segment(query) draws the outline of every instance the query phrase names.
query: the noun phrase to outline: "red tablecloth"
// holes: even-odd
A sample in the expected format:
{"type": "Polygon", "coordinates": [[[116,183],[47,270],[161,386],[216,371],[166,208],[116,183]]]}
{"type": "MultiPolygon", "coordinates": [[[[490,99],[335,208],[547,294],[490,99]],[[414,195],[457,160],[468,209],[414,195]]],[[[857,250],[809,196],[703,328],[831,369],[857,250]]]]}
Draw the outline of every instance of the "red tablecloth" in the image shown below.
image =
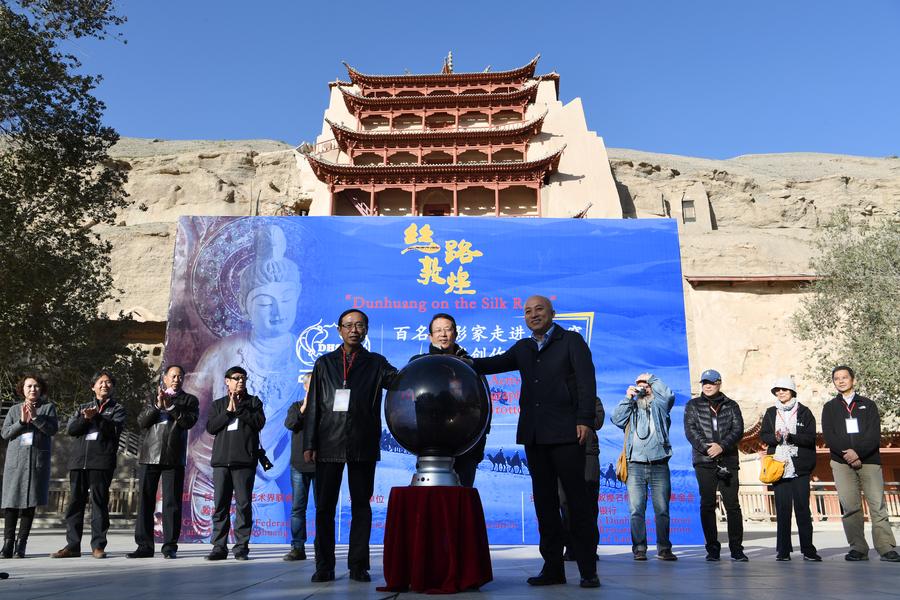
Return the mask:
{"type": "Polygon", "coordinates": [[[452,593],[479,588],[493,579],[483,507],[477,489],[461,487],[392,487],[389,499],[385,528],[383,565],[386,585],[378,591],[411,591],[429,593],[452,593]]]}

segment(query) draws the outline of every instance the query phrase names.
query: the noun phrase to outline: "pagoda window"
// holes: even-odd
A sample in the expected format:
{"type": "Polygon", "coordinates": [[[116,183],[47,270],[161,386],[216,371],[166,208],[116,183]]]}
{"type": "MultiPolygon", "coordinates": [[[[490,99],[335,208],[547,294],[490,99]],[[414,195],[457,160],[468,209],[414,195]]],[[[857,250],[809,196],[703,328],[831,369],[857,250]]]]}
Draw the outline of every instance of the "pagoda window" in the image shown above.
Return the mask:
{"type": "Polygon", "coordinates": [[[454,116],[446,112],[441,112],[430,115],[425,118],[425,127],[433,129],[437,129],[450,127],[455,125],[456,119],[454,116]]]}
{"type": "Polygon", "coordinates": [[[422,164],[453,164],[453,156],[447,152],[441,151],[432,151],[422,156],[422,164]]]}
{"type": "Polygon", "coordinates": [[[493,216],[495,213],[495,193],[493,189],[489,189],[485,187],[478,186],[462,189],[458,191],[458,211],[460,216],[493,216]]]}
{"type": "Polygon", "coordinates": [[[417,90],[402,90],[395,95],[398,97],[421,96],[425,96],[422,92],[417,90]]]}
{"type": "Polygon", "coordinates": [[[366,97],[380,98],[391,97],[391,93],[384,91],[376,91],[374,92],[365,94],[366,97]]]}
{"type": "Polygon", "coordinates": [[[486,153],[476,150],[466,150],[458,155],[457,160],[458,163],[484,163],[488,162],[488,156],[486,153]]]}
{"type": "Polygon", "coordinates": [[[455,95],[455,91],[448,89],[436,89],[428,92],[428,96],[451,95],[455,95]]]}
{"type": "Polygon", "coordinates": [[[486,113],[474,111],[470,111],[462,114],[459,118],[459,127],[487,127],[489,124],[489,118],[486,113]]]}
{"type": "Polygon", "coordinates": [[[492,123],[495,125],[502,125],[507,123],[520,122],[522,121],[522,114],[517,111],[511,110],[502,110],[493,115],[492,123]]]}
{"type": "Polygon", "coordinates": [[[403,130],[415,128],[422,128],[423,124],[422,116],[409,113],[405,113],[394,117],[394,123],[393,128],[397,130],[403,130]]]}
{"type": "Polygon", "coordinates": [[[506,216],[523,217],[527,216],[534,217],[539,216],[538,211],[537,198],[538,190],[524,186],[512,186],[508,188],[500,190],[499,196],[500,210],[501,216],[506,216]]]}
{"type": "Polygon", "coordinates": [[[396,165],[405,164],[418,164],[418,160],[417,156],[409,152],[404,151],[392,154],[388,156],[388,163],[396,165]]]}
{"type": "Polygon", "coordinates": [[[511,148],[504,148],[493,153],[492,158],[492,162],[521,162],[524,158],[522,152],[511,148]]]}
{"type": "Polygon", "coordinates": [[[370,115],[361,119],[360,123],[364,131],[386,130],[389,129],[390,124],[388,118],[382,115],[370,115]]]}
{"type": "Polygon", "coordinates": [[[517,88],[507,86],[505,87],[499,87],[494,90],[494,93],[511,93],[517,91],[517,88]]]}
{"type": "Polygon", "coordinates": [[[460,92],[461,95],[482,94],[484,94],[489,93],[485,90],[480,88],[475,88],[473,89],[466,89],[460,92]]]}
{"type": "Polygon", "coordinates": [[[453,206],[452,191],[439,188],[430,188],[417,193],[417,210],[420,216],[447,216],[452,215],[453,206]]]}
{"type": "Polygon", "coordinates": [[[335,216],[358,216],[365,215],[368,209],[370,196],[369,192],[356,188],[351,188],[334,193],[332,214],[335,216]]]}
{"type": "Polygon", "coordinates": [[[377,193],[377,199],[378,211],[380,215],[389,216],[406,216],[410,214],[410,210],[412,198],[412,193],[401,189],[391,188],[377,193]]]}
{"type": "Polygon", "coordinates": [[[370,152],[365,152],[355,156],[353,162],[354,165],[374,165],[383,163],[383,157],[377,154],[370,152]]]}

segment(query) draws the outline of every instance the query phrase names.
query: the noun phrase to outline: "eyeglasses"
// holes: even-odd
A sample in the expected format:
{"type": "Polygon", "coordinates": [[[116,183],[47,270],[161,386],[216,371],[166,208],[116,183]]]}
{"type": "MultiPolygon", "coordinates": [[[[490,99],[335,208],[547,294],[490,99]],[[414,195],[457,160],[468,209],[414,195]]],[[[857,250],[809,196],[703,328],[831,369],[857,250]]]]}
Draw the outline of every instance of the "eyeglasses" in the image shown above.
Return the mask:
{"type": "Polygon", "coordinates": [[[453,334],[455,330],[452,328],[443,328],[441,329],[436,329],[432,331],[432,335],[443,334],[449,335],[453,334]]]}
{"type": "Polygon", "coordinates": [[[357,322],[355,323],[345,323],[340,325],[340,328],[346,331],[354,330],[359,331],[365,331],[367,328],[366,324],[362,322],[357,322]]]}
{"type": "Polygon", "coordinates": [[[229,379],[236,382],[247,381],[247,377],[242,375],[234,375],[228,378],[229,379]]]}

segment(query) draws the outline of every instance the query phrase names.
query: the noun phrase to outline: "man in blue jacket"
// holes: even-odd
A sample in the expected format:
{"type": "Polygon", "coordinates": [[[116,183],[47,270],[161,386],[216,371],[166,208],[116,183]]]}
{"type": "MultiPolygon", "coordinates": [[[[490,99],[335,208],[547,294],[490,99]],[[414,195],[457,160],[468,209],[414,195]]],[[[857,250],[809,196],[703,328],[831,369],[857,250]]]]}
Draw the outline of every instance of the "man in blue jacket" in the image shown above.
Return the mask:
{"type": "Polygon", "coordinates": [[[645,516],[648,490],[649,485],[655,516],[657,543],[657,558],[666,561],[678,560],[671,550],[669,506],[671,487],[669,460],[673,454],[669,439],[670,415],[675,398],[669,387],[660,379],[649,373],[643,373],[637,377],[634,385],[628,387],[626,394],[615,409],[612,418],[614,424],[625,431],[625,448],[628,470],[627,485],[631,519],[632,548],[634,560],[643,561],[647,560],[647,540],[645,516]]]}

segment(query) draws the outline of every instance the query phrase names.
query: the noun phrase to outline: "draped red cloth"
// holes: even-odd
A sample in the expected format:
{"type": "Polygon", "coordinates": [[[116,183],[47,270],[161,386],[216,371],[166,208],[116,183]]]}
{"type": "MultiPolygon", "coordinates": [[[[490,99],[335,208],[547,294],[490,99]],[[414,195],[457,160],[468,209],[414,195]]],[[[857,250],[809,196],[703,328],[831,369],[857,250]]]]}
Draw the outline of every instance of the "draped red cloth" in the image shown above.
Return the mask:
{"type": "Polygon", "coordinates": [[[383,563],[386,585],[377,591],[411,591],[438,594],[476,589],[492,580],[492,570],[483,507],[477,490],[472,488],[438,486],[392,487],[389,499],[385,526],[383,563]]]}

